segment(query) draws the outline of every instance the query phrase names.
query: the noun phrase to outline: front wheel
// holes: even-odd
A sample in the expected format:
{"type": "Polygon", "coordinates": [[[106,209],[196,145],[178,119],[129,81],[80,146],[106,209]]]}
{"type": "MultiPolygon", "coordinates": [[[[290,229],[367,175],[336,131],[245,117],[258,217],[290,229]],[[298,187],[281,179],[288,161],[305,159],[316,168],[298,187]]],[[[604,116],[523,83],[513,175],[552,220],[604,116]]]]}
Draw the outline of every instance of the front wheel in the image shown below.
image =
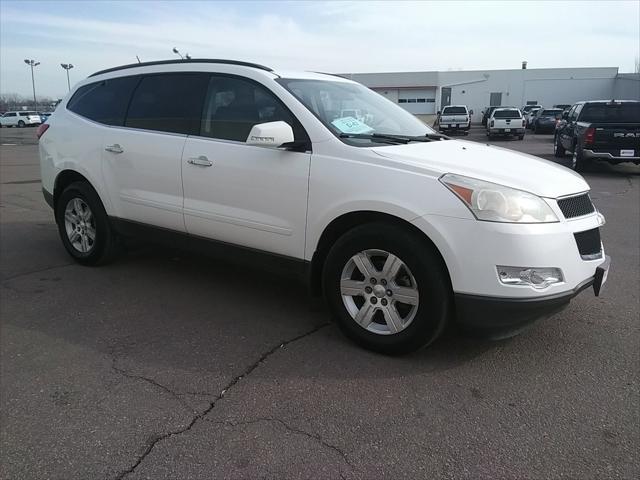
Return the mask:
{"type": "Polygon", "coordinates": [[[519,140],[523,140],[524,139],[524,135],[520,135],[518,138],[519,140]]]}
{"type": "Polygon", "coordinates": [[[61,240],[68,253],[79,263],[85,265],[96,265],[106,263],[114,258],[118,250],[118,243],[99,196],[87,182],[75,182],[67,187],[62,193],[56,204],[55,215],[61,240]]]}
{"type": "Polygon", "coordinates": [[[25,122],[21,120],[18,123],[18,127],[20,128],[24,128],[25,126],[25,122]]]}
{"type": "Polygon", "coordinates": [[[365,348],[387,354],[404,354],[425,346],[437,339],[447,322],[451,311],[452,299],[451,288],[446,268],[433,246],[416,234],[388,224],[376,223],[357,227],[343,235],[332,247],[327,257],[323,271],[323,289],[328,304],[342,331],[351,339],[365,348]]]}

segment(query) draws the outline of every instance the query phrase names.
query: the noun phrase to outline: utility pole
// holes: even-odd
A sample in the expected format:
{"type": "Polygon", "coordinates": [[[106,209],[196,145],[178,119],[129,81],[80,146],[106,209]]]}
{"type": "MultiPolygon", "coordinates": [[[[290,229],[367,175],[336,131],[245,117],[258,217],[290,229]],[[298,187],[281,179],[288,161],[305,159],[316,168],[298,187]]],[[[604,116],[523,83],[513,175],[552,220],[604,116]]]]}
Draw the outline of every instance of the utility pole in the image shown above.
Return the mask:
{"type": "Polygon", "coordinates": [[[38,111],[37,110],[37,104],[35,88],[34,71],[34,67],[38,66],[41,63],[31,59],[25,59],[24,62],[28,65],[29,65],[31,69],[32,83],[33,92],[34,110],[38,111]]]}
{"type": "Polygon", "coordinates": [[[62,68],[66,70],[66,71],[68,86],[69,91],[70,91],[70,87],[69,70],[75,67],[73,65],[69,63],[70,64],[60,64],[62,68]]]}

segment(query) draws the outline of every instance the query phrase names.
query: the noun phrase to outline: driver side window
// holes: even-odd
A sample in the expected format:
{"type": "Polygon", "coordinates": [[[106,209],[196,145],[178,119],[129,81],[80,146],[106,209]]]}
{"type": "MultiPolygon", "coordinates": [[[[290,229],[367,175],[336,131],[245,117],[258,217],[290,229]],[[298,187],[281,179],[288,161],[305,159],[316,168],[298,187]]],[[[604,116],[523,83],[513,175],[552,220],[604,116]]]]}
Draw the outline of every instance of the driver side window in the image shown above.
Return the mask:
{"type": "Polygon", "coordinates": [[[264,87],[254,82],[236,77],[213,75],[210,80],[202,114],[200,136],[242,142],[246,142],[249,133],[254,125],[268,122],[283,121],[292,127],[296,141],[308,140],[306,133],[298,121],[278,98],[264,87]]]}

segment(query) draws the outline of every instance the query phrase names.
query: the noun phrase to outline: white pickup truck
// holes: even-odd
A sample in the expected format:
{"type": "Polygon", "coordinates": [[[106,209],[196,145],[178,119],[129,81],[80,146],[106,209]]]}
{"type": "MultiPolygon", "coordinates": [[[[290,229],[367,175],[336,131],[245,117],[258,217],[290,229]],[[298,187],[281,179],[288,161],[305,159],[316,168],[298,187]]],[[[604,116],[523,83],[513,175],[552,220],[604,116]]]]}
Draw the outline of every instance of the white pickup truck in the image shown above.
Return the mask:
{"type": "Polygon", "coordinates": [[[505,108],[498,108],[493,111],[487,122],[487,135],[490,139],[495,136],[518,136],[519,141],[524,139],[526,122],[520,110],[513,107],[507,107],[505,108]]]}
{"type": "Polygon", "coordinates": [[[458,131],[462,132],[467,136],[470,128],[470,113],[466,105],[445,106],[439,116],[438,123],[439,130],[445,132],[453,132],[458,131]]]}

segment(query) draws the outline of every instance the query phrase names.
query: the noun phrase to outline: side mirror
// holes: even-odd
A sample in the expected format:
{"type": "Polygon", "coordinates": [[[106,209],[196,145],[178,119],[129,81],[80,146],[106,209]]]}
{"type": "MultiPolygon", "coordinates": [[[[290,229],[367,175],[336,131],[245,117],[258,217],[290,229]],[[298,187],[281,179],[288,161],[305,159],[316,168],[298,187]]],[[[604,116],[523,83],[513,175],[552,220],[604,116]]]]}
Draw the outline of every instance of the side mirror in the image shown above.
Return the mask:
{"type": "Polygon", "coordinates": [[[292,127],[284,121],[276,121],[253,125],[246,142],[249,145],[271,148],[278,148],[285,144],[293,142],[294,138],[292,127]]]}
{"type": "Polygon", "coordinates": [[[473,115],[474,113],[474,112],[472,108],[469,112],[470,115],[473,115]]]}
{"type": "Polygon", "coordinates": [[[561,118],[564,120],[567,120],[568,118],[568,111],[567,113],[563,113],[561,118]]]}
{"type": "Polygon", "coordinates": [[[439,109],[437,112],[437,115],[441,115],[441,111],[439,109]]]}

